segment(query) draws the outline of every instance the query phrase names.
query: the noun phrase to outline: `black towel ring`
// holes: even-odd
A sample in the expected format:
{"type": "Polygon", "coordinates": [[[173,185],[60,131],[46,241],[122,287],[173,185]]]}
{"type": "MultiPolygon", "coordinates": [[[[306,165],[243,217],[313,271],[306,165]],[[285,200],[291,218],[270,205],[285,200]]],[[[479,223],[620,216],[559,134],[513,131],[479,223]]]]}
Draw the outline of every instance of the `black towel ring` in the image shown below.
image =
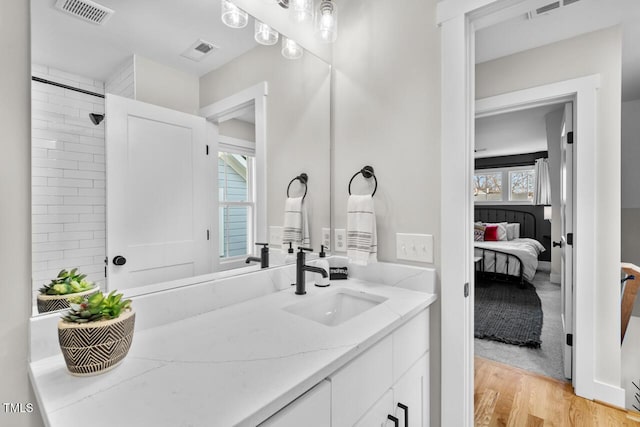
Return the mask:
{"type": "Polygon", "coordinates": [[[303,200],[306,197],[308,188],[307,184],[308,180],[308,175],[305,173],[301,173],[300,175],[293,178],[289,183],[287,189],[287,197],[291,197],[289,195],[290,186],[295,180],[299,180],[305,187],[305,191],[303,196],[303,200]]]}
{"type": "Polygon", "coordinates": [[[371,195],[373,197],[375,194],[377,190],[377,185],[378,185],[376,176],[375,175],[374,170],[372,166],[365,166],[359,171],[355,173],[349,181],[348,190],[349,195],[351,195],[351,184],[354,179],[358,174],[362,174],[364,178],[369,179],[373,177],[373,178],[375,182],[375,186],[373,191],[371,195]]]}

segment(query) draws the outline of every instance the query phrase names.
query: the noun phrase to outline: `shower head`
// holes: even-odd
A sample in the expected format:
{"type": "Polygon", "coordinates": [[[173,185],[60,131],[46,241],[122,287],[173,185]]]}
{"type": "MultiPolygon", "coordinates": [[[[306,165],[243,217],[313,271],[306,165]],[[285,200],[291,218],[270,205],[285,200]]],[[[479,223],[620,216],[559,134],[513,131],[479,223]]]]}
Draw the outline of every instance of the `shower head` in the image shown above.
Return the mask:
{"type": "Polygon", "coordinates": [[[89,113],[89,117],[91,121],[94,125],[98,125],[104,120],[105,116],[104,114],[89,113]]]}

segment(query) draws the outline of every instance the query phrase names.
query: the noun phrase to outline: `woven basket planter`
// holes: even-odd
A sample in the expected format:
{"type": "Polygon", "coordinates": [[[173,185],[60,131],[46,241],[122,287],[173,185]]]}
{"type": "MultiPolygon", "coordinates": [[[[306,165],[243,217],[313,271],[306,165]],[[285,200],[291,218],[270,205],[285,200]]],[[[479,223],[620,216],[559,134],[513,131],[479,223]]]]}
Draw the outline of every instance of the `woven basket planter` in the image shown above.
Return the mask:
{"type": "Polygon", "coordinates": [[[115,319],[84,323],[71,323],[61,320],[58,324],[58,333],[60,346],[68,369],[71,374],[78,376],[88,376],[106,372],[119,364],[127,354],[131,345],[134,331],[135,319],[135,312],[130,310],[125,312],[115,319]]]}
{"type": "Polygon", "coordinates": [[[83,296],[88,296],[100,291],[99,287],[94,287],[94,288],[81,292],[62,295],[55,295],[37,294],[37,306],[39,314],[63,309],[67,309],[70,307],[68,299],[72,297],[83,296]]]}

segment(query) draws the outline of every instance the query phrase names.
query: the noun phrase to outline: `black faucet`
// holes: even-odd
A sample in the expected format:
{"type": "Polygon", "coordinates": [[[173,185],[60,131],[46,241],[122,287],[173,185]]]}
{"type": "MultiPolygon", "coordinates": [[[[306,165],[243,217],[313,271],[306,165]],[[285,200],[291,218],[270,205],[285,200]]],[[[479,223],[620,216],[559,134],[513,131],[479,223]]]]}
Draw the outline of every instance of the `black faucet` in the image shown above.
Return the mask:
{"type": "Polygon", "coordinates": [[[256,262],[260,262],[261,266],[261,268],[268,268],[269,266],[269,254],[268,243],[256,243],[257,246],[262,246],[261,250],[261,254],[260,258],[251,256],[246,259],[246,263],[248,264],[253,261],[256,262]]]}
{"type": "Polygon", "coordinates": [[[325,269],[318,267],[305,265],[305,251],[311,251],[314,249],[303,247],[298,247],[299,251],[297,254],[296,273],[296,288],[295,295],[302,295],[306,294],[305,285],[306,285],[305,276],[305,272],[307,271],[321,274],[323,278],[329,278],[328,273],[325,269]]]}

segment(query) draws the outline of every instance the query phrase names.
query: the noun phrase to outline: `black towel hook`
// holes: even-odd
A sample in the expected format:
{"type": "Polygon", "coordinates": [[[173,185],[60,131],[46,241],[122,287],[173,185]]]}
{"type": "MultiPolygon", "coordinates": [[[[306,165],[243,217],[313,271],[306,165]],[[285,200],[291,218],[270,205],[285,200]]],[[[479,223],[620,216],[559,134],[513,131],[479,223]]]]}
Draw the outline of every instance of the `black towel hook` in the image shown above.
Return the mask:
{"type": "Polygon", "coordinates": [[[303,200],[306,197],[308,188],[307,184],[308,180],[308,175],[305,173],[301,173],[300,175],[293,178],[289,183],[287,189],[287,197],[290,197],[289,194],[290,187],[293,182],[297,180],[299,180],[305,187],[305,191],[303,196],[303,200]]]}
{"type": "Polygon", "coordinates": [[[356,172],[349,181],[348,190],[349,195],[351,195],[351,184],[354,179],[358,174],[362,174],[364,178],[369,179],[373,177],[373,178],[375,182],[375,186],[373,191],[371,195],[373,197],[375,194],[377,190],[377,185],[378,185],[376,176],[375,175],[373,167],[368,165],[363,167],[360,171],[356,172]]]}

